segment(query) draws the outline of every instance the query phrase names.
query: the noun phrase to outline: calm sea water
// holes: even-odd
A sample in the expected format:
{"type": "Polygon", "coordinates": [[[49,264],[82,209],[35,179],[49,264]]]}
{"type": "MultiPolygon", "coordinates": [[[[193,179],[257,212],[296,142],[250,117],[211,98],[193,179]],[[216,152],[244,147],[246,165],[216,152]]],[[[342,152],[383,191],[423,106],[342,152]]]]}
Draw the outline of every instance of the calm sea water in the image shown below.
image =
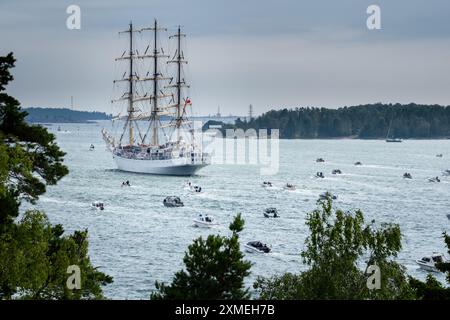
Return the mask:
{"type": "Polygon", "coordinates": [[[274,251],[267,255],[246,254],[246,258],[254,263],[247,281],[249,287],[256,277],[304,270],[299,253],[303,249],[308,230],[305,225],[306,213],[314,209],[319,194],[327,190],[339,195],[335,206],[346,210],[362,209],[367,221],[399,223],[403,234],[403,248],[397,260],[408,268],[408,273],[422,279],[427,275],[415,265],[414,260],[435,251],[446,252],[441,233],[450,230],[450,221],[446,215],[450,213],[450,177],[442,177],[442,183],[428,183],[427,178],[442,175],[443,169],[450,169],[450,140],[419,141],[409,140],[399,144],[380,141],[346,140],[280,140],[280,169],[278,174],[269,178],[260,176],[258,167],[230,165],[208,166],[189,181],[202,186],[204,193],[194,195],[183,188],[187,178],[144,175],[116,171],[111,155],[105,150],[100,131],[105,124],[63,124],[59,133],[55,124],[48,129],[56,134],[58,144],[67,154],[65,158],[71,173],[54,186],[49,187],[47,193],[39,199],[37,207],[47,213],[52,223],[62,223],[67,232],[85,228],[89,229],[90,255],[93,264],[114,278],[114,283],[105,288],[106,297],[114,299],[146,299],[154,288],[154,281],[170,281],[174,273],[181,268],[184,252],[194,238],[212,233],[229,234],[227,227],[236,213],[241,212],[247,223],[241,235],[241,242],[260,240],[272,245],[274,251]],[[210,230],[194,227],[192,222],[199,212],[214,215],[220,226],[210,230]],[[161,202],[167,195],[179,195],[186,206],[180,208],[165,208],[161,202]],[[265,219],[262,214],[263,209],[270,206],[278,208],[281,219],[265,219]],[[97,200],[105,202],[106,209],[102,212],[91,209],[90,204],[97,200]],[[264,179],[275,183],[275,188],[267,190],[259,186],[264,179]],[[287,181],[298,186],[296,191],[285,191],[281,188],[287,181]],[[324,171],[325,179],[312,178],[317,171],[324,171]],[[133,187],[121,188],[121,182],[129,179],[133,187]],[[337,176],[331,175],[331,170],[340,168],[344,174],[337,176]],[[404,171],[413,174],[412,180],[402,178],[404,171]],[[315,163],[317,157],[325,158],[326,163],[315,163]],[[95,151],[89,152],[91,142],[96,146],[95,151]],[[354,166],[355,161],[361,161],[364,166],[354,166]],[[439,153],[443,153],[442,159],[435,156],[439,153]]]}

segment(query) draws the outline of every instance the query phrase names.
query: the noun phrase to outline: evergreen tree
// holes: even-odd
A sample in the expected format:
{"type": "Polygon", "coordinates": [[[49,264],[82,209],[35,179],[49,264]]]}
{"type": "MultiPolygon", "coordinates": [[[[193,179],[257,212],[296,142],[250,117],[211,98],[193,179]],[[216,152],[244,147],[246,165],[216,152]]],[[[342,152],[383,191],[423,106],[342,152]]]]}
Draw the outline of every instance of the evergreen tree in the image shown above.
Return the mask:
{"type": "Polygon", "coordinates": [[[249,298],[248,289],[244,289],[244,278],[249,275],[249,271],[251,266],[250,262],[243,260],[243,254],[240,250],[239,239],[238,233],[243,230],[244,222],[239,213],[229,227],[232,232],[232,236],[228,237],[216,235],[209,235],[206,240],[201,237],[197,239],[189,246],[187,251],[183,260],[185,265],[186,270],[182,270],[176,273],[172,282],[169,286],[162,283],[156,282],[156,287],[157,291],[151,295],[151,299],[181,299],[185,300],[190,299],[244,299],[249,298]]]}
{"type": "Polygon", "coordinates": [[[19,102],[5,92],[6,86],[13,78],[9,70],[14,66],[15,59],[11,53],[0,58],[0,299],[22,298],[27,299],[80,299],[103,298],[101,286],[112,282],[112,278],[97,270],[91,265],[88,255],[87,231],[77,231],[70,235],[63,236],[64,231],[61,225],[52,226],[45,215],[37,211],[26,211],[18,224],[14,221],[18,217],[20,202],[24,200],[34,203],[45,191],[46,185],[54,184],[69,172],[63,164],[63,153],[55,142],[55,137],[42,127],[28,125],[25,121],[26,112],[21,111],[19,102]],[[80,267],[81,289],[68,290],[66,283],[68,278],[67,269],[71,264],[80,267]]]}

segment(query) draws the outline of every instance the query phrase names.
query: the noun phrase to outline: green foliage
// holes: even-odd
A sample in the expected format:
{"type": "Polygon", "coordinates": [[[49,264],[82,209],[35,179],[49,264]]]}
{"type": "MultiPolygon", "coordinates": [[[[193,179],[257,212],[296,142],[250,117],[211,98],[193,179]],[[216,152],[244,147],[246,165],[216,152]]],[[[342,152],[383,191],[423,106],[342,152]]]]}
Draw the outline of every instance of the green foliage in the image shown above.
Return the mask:
{"type": "Polygon", "coordinates": [[[87,231],[76,231],[71,235],[63,236],[64,231],[61,225],[52,226],[44,214],[36,211],[26,212],[17,224],[15,220],[19,214],[20,201],[24,199],[33,203],[46,191],[46,185],[54,184],[69,172],[63,164],[63,153],[55,143],[55,137],[42,127],[28,125],[24,120],[26,113],[21,110],[18,101],[4,92],[6,86],[13,78],[9,71],[14,65],[15,59],[11,53],[4,57],[0,57],[0,299],[98,299],[103,297],[101,286],[112,282],[112,278],[95,269],[91,264],[88,255],[87,231]],[[67,269],[68,265],[77,265],[81,271],[81,289],[68,290],[66,283],[68,278],[67,269]]]}
{"type": "Polygon", "coordinates": [[[303,108],[272,110],[265,113],[249,122],[238,119],[234,126],[228,125],[223,128],[240,128],[245,130],[250,128],[259,129],[270,129],[274,128],[280,130],[280,138],[326,138],[353,137],[366,139],[381,138],[386,138],[391,123],[390,136],[405,138],[441,138],[450,136],[450,106],[428,105],[419,105],[412,103],[407,105],[395,104],[385,104],[378,103],[334,109],[318,108],[303,108]]]}
{"type": "Polygon", "coordinates": [[[259,278],[254,286],[260,293],[261,299],[407,299],[414,298],[414,291],[410,288],[404,268],[389,259],[396,256],[401,248],[401,234],[398,225],[386,224],[376,228],[374,220],[370,225],[365,225],[363,214],[360,210],[353,213],[345,212],[338,210],[334,211],[332,207],[332,199],[318,200],[318,208],[307,215],[307,225],[311,233],[306,240],[306,248],[301,254],[303,261],[310,269],[297,275],[287,274],[270,278],[259,278]],[[368,276],[365,272],[368,266],[376,264],[381,269],[381,290],[369,290],[366,284],[368,276]],[[368,262],[365,270],[361,270],[359,265],[364,259],[368,262]]]}
{"type": "Polygon", "coordinates": [[[6,86],[13,78],[9,70],[14,66],[15,60],[11,53],[4,57],[0,57],[0,149],[1,153],[0,160],[0,197],[2,201],[0,207],[0,224],[3,230],[17,217],[20,199],[25,199],[34,202],[40,195],[44,193],[46,184],[54,184],[68,173],[68,169],[62,164],[64,154],[55,143],[55,137],[44,128],[39,126],[30,126],[25,122],[26,112],[21,111],[19,102],[4,92],[6,86]]]}
{"type": "Polygon", "coordinates": [[[209,235],[205,241],[202,237],[197,239],[189,246],[187,251],[183,260],[185,265],[186,270],[182,270],[176,273],[171,284],[168,286],[162,283],[156,282],[156,287],[157,291],[151,295],[151,299],[242,299],[249,298],[248,289],[244,289],[243,279],[249,275],[250,263],[243,260],[243,254],[240,250],[238,233],[243,229],[244,221],[239,214],[230,225],[230,229],[232,233],[231,237],[227,237],[216,235],[209,235]]]}
{"type": "MultiPolygon", "coordinates": [[[[432,275],[428,275],[425,282],[419,280],[411,277],[410,280],[411,284],[417,291],[417,295],[421,298],[425,300],[450,300],[450,287],[445,287],[437,280],[432,275]]],[[[436,266],[439,271],[446,273],[446,279],[449,284],[450,282],[450,262],[446,262],[444,263],[438,263],[436,266]]],[[[448,253],[450,254],[450,236],[444,232],[443,237],[448,249],[448,253]]]]}
{"type": "Polygon", "coordinates": [[[44,214],[37,211],[28,211],[11,232],[0,235],[0,298],[7,299],[15,298],[28,299],[103,299],[101,286],[112,282],[112,278],[107,276],[93,268],[88,257],[88,250],[87,231],[75,231],[72,235],[63,236],[64,231],[61,225],[52,226],[44,214]],[[76,265],[80,267],[81,273],[81,290],[69,290],[65,284],[69,275],[66,272],[69,265],[76,265]]]}

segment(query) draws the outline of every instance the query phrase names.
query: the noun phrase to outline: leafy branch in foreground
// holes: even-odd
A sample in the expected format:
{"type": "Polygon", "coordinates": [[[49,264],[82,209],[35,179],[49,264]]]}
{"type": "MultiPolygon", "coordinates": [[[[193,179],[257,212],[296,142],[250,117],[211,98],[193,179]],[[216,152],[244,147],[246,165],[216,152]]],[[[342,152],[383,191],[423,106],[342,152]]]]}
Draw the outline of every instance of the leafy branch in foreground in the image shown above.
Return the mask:
{"type": "Polygon", "coordinates": [[[333,210],[331,198],[318,201],[318,208],[307,215],[306,225],[309,227],[310,233],[306,240],[306,248],[301,254],[304,263],[310,268],[306,271],[296,274],[286,274],[269,278],[258,278],[253,287],[258,290],[261,299],[410,299],[415,297],[414,292],[409,285],[404,268],[392,260],[401,249],[401,235],[399,225],[385,224],[376,229],[374,220],[370,225],[365,225],[363,213],[359,210],[352,213],[339,210],[333,210]],[[368,276],[364,273],[369,265],[377,265],[381,271],[381,290],[369,290],[366,285],[368,276]],[[359,266],[366,260],[366,266],[363,270],[359,266]]]}

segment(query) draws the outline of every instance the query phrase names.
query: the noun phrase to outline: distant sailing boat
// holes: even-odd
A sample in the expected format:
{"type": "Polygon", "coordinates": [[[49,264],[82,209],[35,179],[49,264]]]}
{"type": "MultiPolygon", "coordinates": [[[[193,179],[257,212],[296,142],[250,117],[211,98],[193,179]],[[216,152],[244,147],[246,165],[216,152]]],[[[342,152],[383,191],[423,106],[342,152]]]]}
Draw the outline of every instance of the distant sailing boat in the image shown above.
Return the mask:
{"type": "Polygon", "coordinates": [[[159,27],[156,20],[152,28],[134,29],[131,22],[128,30],[121,33],[129,33],[129,51],[127,56],[125,51],[116,61],[124,60],[128,61],[128,69],[124,74],[122,78],[113,82],[127,84],[127,88],[124,94],[118,99],[111,102],[127,101],[126,115],[118,115],[113,119],[113,123],[119,121],[120,134],[118,138],[114,137],[102,128],[103,137],[119,170],[141,173],[169,175],[193,175],[200,169],[210,164],[210,155],[202,152],[202,143],[195,140],[192,122],[187,120],[186,106],[191,105],[191,100],[183,95],[183,88],[189,87],[182,76],[182,65],[188,62],[184,59],[184,54],[181,48],[181,38],[185,36],[178,27],[177,33],[169,38],[177,39],[177,45],[171,60],[163,61],[171,57],[164,54],[163,48],[158,48],[158,32],[166,29],[159,27]],[[140,55],[133,42],[133,34],[151,30],[153,34],[153,43],[147,47],[144,53],[140,55]],[[175,84],[174,77],[162,75],[166,67],[160,66],[162,61],[164,66],[175,63],[176,69],[175,84]],[[152,63],[146,68],[144,62],[148,58],[152,59],[152,63]],[[147,53],[151,46],[154,52],[147,53]]]}
{"type": "Polygon", "coordinates": [[[386,142],[394,142],[398,143],[402,142],[402,139],[398,138],[390,137],[390,133],[393,120],[393,116],[392,115],[391,120],[389,125],[388,132],[386,138],[386,142]]]}

